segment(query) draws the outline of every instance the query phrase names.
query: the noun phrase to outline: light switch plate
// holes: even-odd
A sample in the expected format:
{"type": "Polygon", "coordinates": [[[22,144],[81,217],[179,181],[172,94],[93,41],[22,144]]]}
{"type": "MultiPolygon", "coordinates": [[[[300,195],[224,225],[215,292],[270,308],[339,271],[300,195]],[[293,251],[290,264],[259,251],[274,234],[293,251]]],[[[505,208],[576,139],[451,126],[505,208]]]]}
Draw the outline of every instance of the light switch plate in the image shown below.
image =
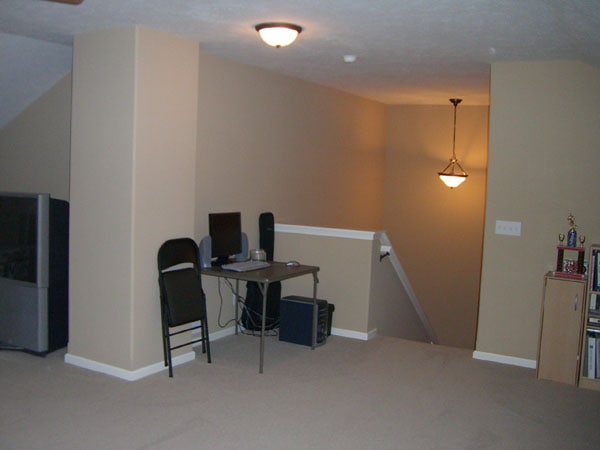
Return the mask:
{"type": "Polygon", "coordinates": [[[496,231],[495,229],[496,234],[512,236],[521,236],[521,222],[496,220],[496,225],[496,231]]]}

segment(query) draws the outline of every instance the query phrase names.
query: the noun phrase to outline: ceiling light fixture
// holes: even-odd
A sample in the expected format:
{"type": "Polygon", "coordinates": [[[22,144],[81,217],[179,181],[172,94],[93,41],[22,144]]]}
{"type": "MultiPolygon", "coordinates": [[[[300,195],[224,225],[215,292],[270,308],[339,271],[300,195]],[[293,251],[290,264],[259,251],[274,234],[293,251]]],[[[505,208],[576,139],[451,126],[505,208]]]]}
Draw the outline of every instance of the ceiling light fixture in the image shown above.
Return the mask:
{"type": "Polygon", "coordinates": [[[258,32],[262,40],[269,45],[278,48],[287,46],[294,42],[302,30],[302,27],[294,24],[286,23],[270,22],[272,23],[262,23],[255,26],[256,31],[258,32]]]}
{"type": "Polygon", "coordinates": [[[439,177],[448,187],[453,188],[457,187],[465,181],[468,176],[457,160],[455,152],[456,122],[456,115],[457,105],[463,100],[454,98],[449,100],[454,106],[454,129],[453,136],[452,157],[449,164],[444,169],[442,172],[438,172],[439,177]]]}

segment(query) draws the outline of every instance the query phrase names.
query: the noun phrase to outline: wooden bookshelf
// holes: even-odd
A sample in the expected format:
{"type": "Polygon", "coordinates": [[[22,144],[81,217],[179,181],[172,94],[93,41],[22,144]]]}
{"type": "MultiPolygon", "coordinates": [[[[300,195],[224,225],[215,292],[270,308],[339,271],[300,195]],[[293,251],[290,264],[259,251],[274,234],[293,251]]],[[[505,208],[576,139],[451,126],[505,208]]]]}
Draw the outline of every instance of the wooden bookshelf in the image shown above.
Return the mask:
{"type": "Polygon", "coordinates": [[[586,282],[583,280],[556,276],[550,271],[545,278],[541,316],[541,324],[538,353],[537,372],[538,378],[576,385],[579,378],[580,358],[584,311],[583,305],[585,298],[586,282]]]}
{"type": "Polygon", "coordinates": [[[579,378],[579,386],[583,388],[591,389],[600,391],[600,357],[600,351],[593,348],[600,346],[600,244],[591,244],[589,253],[588,274],[587,280],[588,284],[584,312],[584,324],[581,341],[581,356],[579,378]],[[590,339],[595,340],[590,350],[590,339]],[[592,368],[590,370],[590,359],[593,358],[592,368]]]}

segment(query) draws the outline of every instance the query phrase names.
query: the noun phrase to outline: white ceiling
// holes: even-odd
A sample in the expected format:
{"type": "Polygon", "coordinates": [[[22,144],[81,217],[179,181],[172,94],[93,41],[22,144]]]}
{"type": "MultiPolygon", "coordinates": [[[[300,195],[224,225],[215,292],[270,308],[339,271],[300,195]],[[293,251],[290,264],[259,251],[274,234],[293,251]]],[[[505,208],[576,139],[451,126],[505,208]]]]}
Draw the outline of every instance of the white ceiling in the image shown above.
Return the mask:
{"type": "Polygon", "coordinates": [[[600,0],[84,0],[83,4],[75,6],[40,0],[0,0],[0,128],[70,70],[73,36],[83,32],[139,24],[186,36],[200,42],[202,51],[342,90],[389,104],[447,104],[450,97],[462,97],[465,104],[489,104],[489,65],[494,62],[528,60],[580,60],[600,68],[600,0]],[[278,49],[268,47],[259,40],[253,26],[264,21],[287,21],[301,25],[305,29],[291,47],[278,49]],[[348,54],[357,55],[356,63],[345,63],[343,57],[348,54]]]}

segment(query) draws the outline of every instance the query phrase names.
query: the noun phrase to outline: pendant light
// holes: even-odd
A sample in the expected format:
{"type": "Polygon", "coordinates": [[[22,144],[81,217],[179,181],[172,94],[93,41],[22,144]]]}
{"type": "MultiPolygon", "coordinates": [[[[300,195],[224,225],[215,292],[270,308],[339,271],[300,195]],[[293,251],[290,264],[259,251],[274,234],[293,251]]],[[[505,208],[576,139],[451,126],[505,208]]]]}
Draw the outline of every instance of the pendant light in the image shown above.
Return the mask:
{"type": "Polygon", "coordinates": [[[465,181],[468,176],[459,163],[456,157],[455,150],[456,126],[456,114],[457,106],[463,99],[452,98],[450,101],[454,106],[454,129],[453,134],[452,157],[449,164],[444,169],[442,172],[438,172],[439,177],[450,189],[457,187],[465,181]]]}
{"type": "Polygon", "coordinates": [[[256,31],[258,32],[262,40],[269,45],[278,48],[287,46],[294,42],[302,30],[302,27],[294,24],[273,22],[271,23],[262,23],[255,26],[256,31]]]}

